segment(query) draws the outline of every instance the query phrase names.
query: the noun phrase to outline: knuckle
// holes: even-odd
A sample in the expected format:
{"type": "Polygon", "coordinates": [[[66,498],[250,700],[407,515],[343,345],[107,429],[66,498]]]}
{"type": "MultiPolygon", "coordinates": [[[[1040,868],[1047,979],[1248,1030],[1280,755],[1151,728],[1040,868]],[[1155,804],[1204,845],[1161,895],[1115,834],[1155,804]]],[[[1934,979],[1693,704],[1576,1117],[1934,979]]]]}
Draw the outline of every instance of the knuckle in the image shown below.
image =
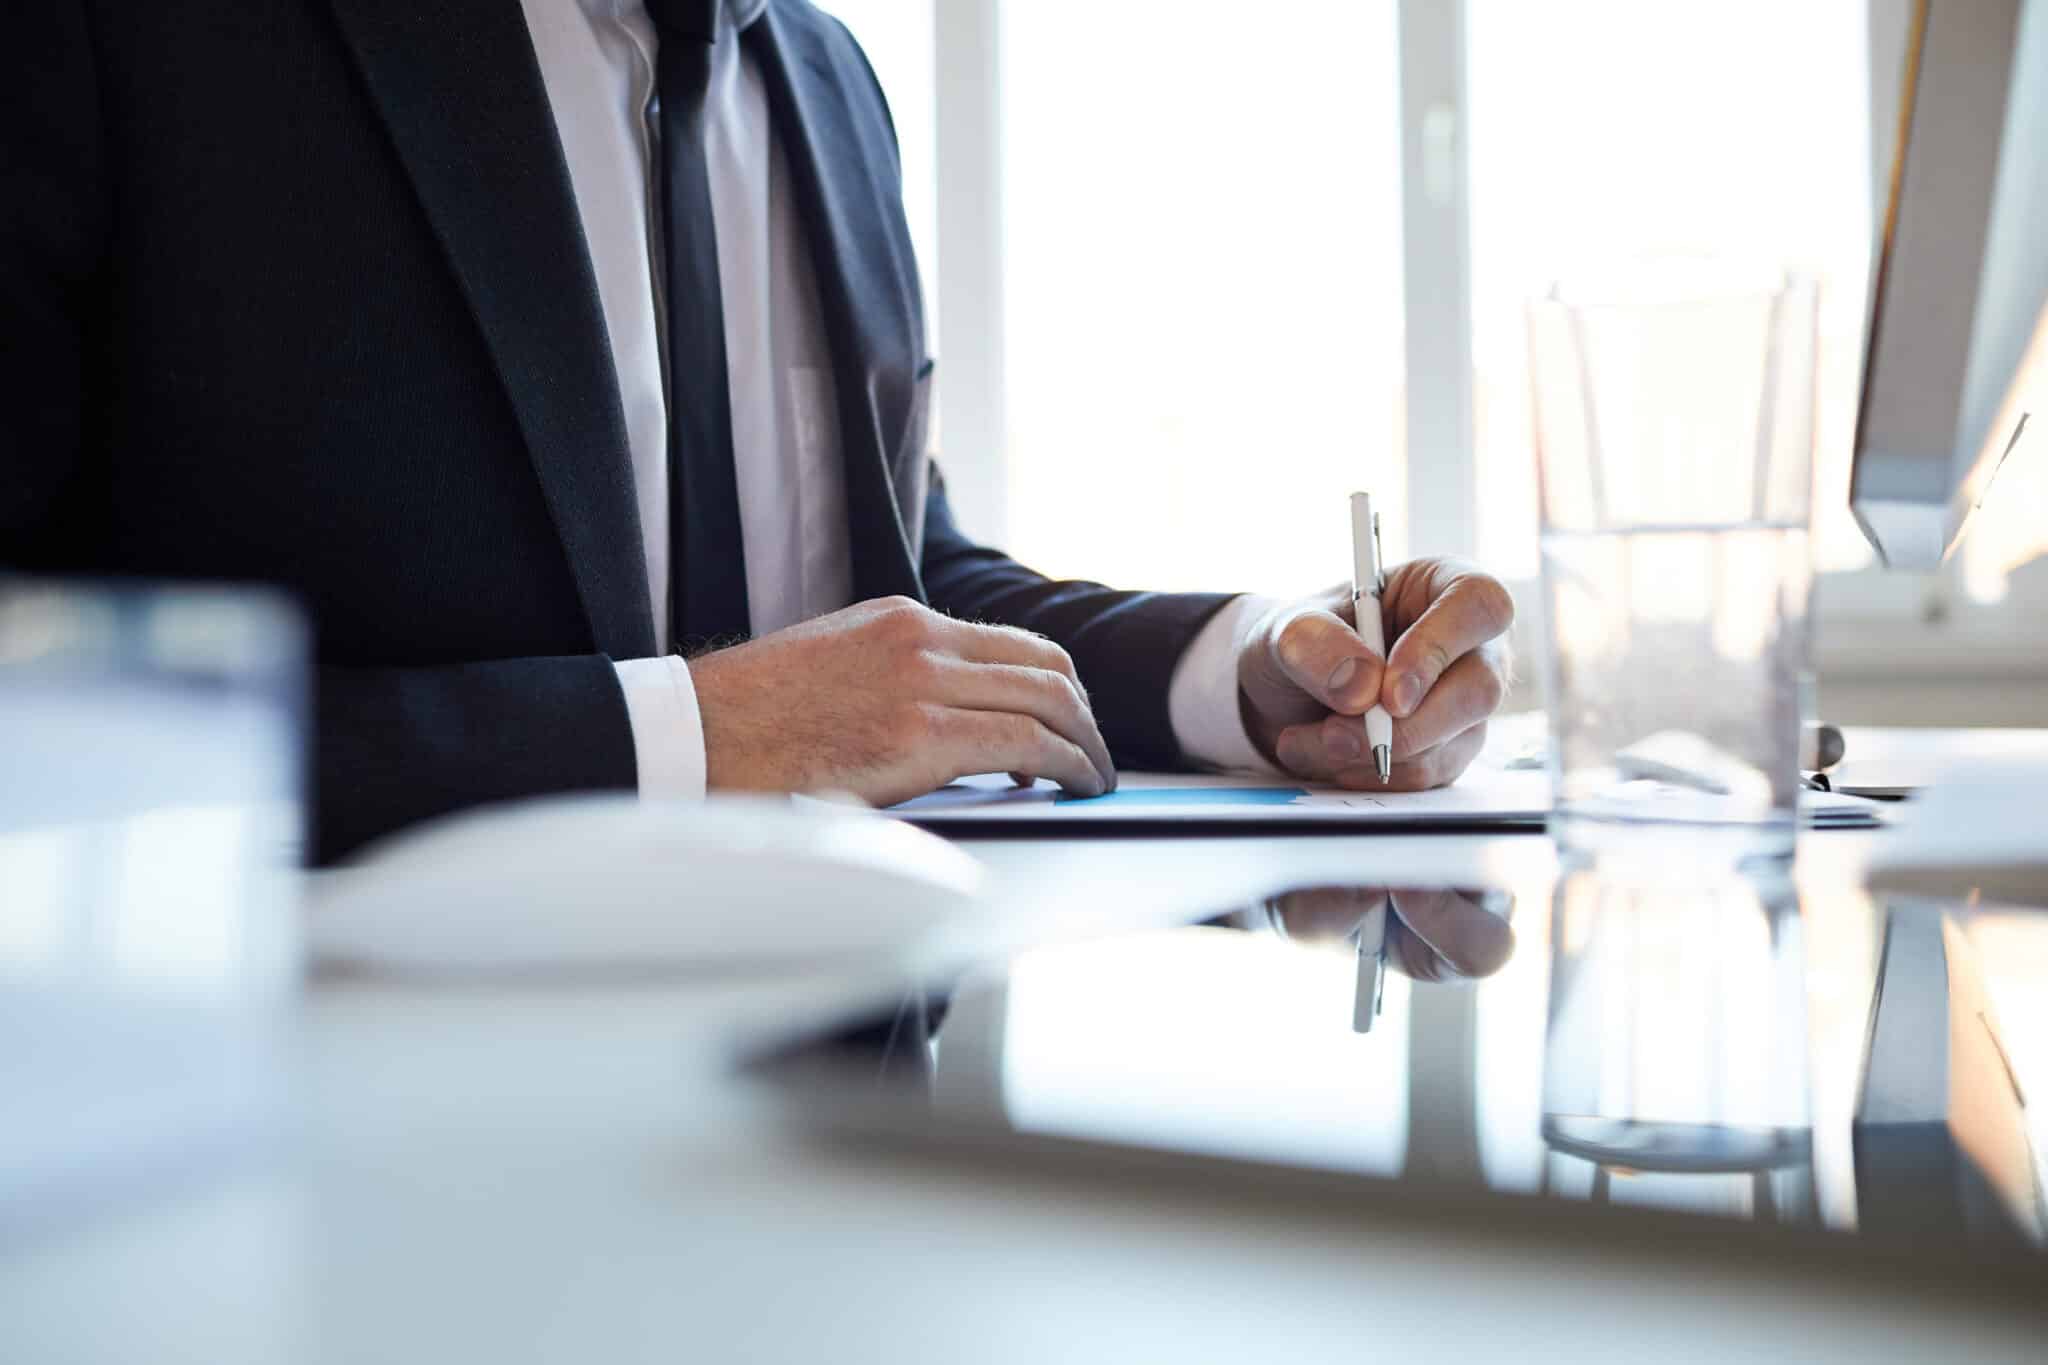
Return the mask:
{"type": "Polygon", "coordinates": [[[1432,639],[1425,643],[1422,651],[1421,664],[1430,678],[1440,677],[1449,667],[1454,660],[1449,650],[1441,641],[1432,639]]]}
{"type": "Polygon", "coordinates": [[[1086,715],[1089,709],[1085,694],[1077,681],[1062,673],[1047,671],[1042,675],[1044,680],[1042,685],[1054,706],[1063,713],[1073,716],[1086,715]]]}
{"type": "Polygon", "coordinates": [[[1070,655],[1064,648],[1053,642],[1042,637],[1033,637],[1039,640],[1044,649],[1048,668],[1071,682],[1078,684],[1078,672],[1070,655]]]}
{"type": "Polygon", "coordinates": [[[920,646],[912,649],[900,667],[898,677],[911,695],[922,695],[929,692],[937,681],[942,669],[942,659],[934,650],[920,646]]]}
{"type": "Polygon", "coordinates": [[[1496,642],[1492,653],[1493,671],[1499,679],[1504,690],[1511,689],[1515,684],[1518,674],[1516,653],[1506,638],[1496,642]]]}
{"type": "Polygon", "coordinates": [[[1062,675],[1050,669],[1032,667],[1025,670],[1023,674],[1029,689],[1049,714],[1060,715],[1069,713],[1071,709],[1072,686],[1062,675]]]}
{"type": "Polygon", "coordinates": [[[1430,755],[1429,786],[1434,787],[1447,785],[1456,780],[1483,746],[1485,729],[1483,723],[1468,731],[1455,742],[1442,745],[1430,755]]]}
{"type": "Polygon", "coordinates": [[[1506,692],[1506,682],[1501,672],[1490,667],[1480,670],[1477,685],[1477,698],[1484,712],[1490,714],[1498,709],[1504,700],[1506,692]]]}
{"type": "Polygon", "coordinates": [[[1306,666],[1313,641],[1313,631],[1310,625],[1311,618],[1305,615],[1297,615],[1282,623],[1275,636],[1274,651],[1283,666],[1291,670],[1298,670],[1306,666]]]}
{"type": "Polygon", "coordinates": [[[1419,787],[1430,788],[1442,785],[1448,780],[1447,766],[1451,744],[1439,744],[1413,755],[1412,761],[1419,787]]]}
{"type": "Polygon", "coordinates": [[[1042,760],[1050,750],[1050,732],[1032,716],[1011,713],[1001,718],[1000,731],[1005,746],[1014,752],[1036,756],[1042,760]]]}
{"type": "Polygon", "coordinates": [[[1398,763],[1407,761],[1422,751],[1424,746],[1417,744],[1414,730],[1411,721],[1395,720],[1391,729],[1391,752],[1393,760],[1398,763]]]}
{"type": "Polygon", "coordinates": [[[921,648],[933,640],[936,624],[933,615],[928,609],[906,598],[889,598],[878,619],[888,638],[904,647],[921,648]]]}
{"type": "Polygon", "coordinates": [[[871,603],[868,615],[868,625],[878,630],[887,630],[901,627],[909,613],[909,608],[900,598],[884,598],[871,603]]]}
{"type": "Polygon", "coordinates": [[[1515,615],[1515,605],[1512,595],[1499,580],[1484,574],[1473,574],[1462,580],[1462,585],[1479,617],[1495,636],[1505,632],[1512,626],[1515,615]]]}

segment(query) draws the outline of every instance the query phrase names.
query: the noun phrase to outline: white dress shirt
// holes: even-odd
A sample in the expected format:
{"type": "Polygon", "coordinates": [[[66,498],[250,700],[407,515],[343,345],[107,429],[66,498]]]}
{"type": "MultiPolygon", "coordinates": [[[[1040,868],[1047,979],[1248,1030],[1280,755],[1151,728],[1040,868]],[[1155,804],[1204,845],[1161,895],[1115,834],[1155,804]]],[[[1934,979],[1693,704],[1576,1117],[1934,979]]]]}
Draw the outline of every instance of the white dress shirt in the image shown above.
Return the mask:
{"type": "MultiPolygon", "coordinates": [[[[773,133],[760,71],[738,42],[737,32],[759,15],[767,0],[724,0],[728,21],[714,47],[704,118],[726,340],[736,478],[752,631],[762,635],[851,604],[852,579],[834,386],[809,253],[791,204],[786,159],[773,133]]],[[[669,557],[667,428],[656,175],[655,30],[641,0],[522,0],[588,245],[621,392],[658,646],[668,648],[669,557]]],[[[1216,768],[1263,766],[1239,719],[1235,660],[1240,637],[1254,619],[1254,603],[1240,597],[1205,626],[1177,664],[1167,703],[1176,739],[1192,759],[1216,768]]],[[[696,796],[706,790],[702,727],[688,667],[680,657],[617,661],[634,741],[643,796],[696,796]]]]}

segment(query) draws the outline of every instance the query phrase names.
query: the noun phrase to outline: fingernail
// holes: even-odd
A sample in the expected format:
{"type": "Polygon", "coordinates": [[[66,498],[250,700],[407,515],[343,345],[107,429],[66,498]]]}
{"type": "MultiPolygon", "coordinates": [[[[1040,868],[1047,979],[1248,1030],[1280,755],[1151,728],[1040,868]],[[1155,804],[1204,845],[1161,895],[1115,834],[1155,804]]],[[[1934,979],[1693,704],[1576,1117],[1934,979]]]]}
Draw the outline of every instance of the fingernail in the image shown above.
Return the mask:
{"type": "Polygon", "coordinates": [[[1339,663],[1330,676],[1328,682],[1328,691],[1333,697],[1341,695],[1356,678],[1359,670],[1358,659],[1348,658],[1339,663]]]}
{"type": "Polygon", "coordinates": [[[1357,759],[1362,753],[1361,737],[1349,726],[1326,736],[1325,747],[1327,755],[1331,760],[1341,763],[1357,759]]]}
{"type": "Polygon", "coordinates": [[[1405,718],[1419,701],[1422,690],[1421,680],[1413,674],[1403,674],[1394,681],[1388,702],[1389,710],[1398,718],[1405,718]]]}

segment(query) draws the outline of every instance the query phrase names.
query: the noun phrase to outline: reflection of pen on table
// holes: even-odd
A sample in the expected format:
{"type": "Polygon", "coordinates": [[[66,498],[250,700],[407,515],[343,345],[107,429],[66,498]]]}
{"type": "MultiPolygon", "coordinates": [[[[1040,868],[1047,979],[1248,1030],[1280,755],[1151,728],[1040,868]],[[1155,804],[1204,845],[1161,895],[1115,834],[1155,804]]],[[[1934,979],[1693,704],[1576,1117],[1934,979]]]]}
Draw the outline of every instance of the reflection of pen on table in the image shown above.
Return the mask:
{"type": "Polygon", "coordinates": [[[1366,913],[1357,928],[1357,985],[1355,994],[1353,1027],[1355,1032],[1364,1033],[1372,1031],[1381,1009],[1385,975],[1388,902],[1383,897],[1377,906],[1366,913]]]}
{"type": "MultiPolygon", "coordinates": [[[[1384,584],[1378,521],[1368,493],[1354,492],[1350,498],[1353,559],[1352,594],[1355,626],[1363,642],[1385,662],[1386,656],[1381,600],[1384,584]]],[[[1391,781],[1391,718],[1384,706],[1377,702],[1364,715],[1366,743],[1374,761],[1377,774],[1383,785],[1391,781]]]]}

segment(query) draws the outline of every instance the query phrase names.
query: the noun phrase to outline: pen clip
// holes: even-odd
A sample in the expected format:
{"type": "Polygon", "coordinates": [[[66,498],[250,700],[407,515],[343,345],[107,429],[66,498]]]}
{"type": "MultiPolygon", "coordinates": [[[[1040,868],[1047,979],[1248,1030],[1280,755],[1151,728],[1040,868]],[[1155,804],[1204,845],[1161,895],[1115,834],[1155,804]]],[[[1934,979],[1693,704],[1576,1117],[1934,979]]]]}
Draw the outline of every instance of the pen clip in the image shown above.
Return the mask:
{"type": "Polygon", "coordinates": [[[1371,592],[1376,598],[1384,592],[1385,586],[1384,555],[1380,530],[1380,514],[1375,510],[1372,515],[1371,526],[1374,580],[1371,586],[1371,592]]]}

